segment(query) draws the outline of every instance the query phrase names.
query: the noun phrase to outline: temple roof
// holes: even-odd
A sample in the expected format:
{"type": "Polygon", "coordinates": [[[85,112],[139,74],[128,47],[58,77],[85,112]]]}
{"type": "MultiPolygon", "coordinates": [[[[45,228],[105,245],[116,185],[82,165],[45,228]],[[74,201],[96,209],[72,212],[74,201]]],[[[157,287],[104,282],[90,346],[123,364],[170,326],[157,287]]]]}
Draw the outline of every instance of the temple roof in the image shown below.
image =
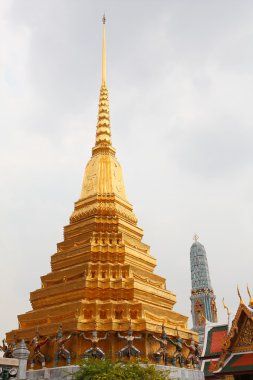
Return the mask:
{"type": "Polygon", "coordinates": [[[228,324],[206,324],[204,345],[202,356],[203,358],[201,370],[205,372],[205,377],[213,377],[220,373],[225,374],[244,373],[253,373],[253,312],[252,308],[245,305],[240,296],[240,303],[236,314],[228,330],[228,324]]]}
{"type": "Polygon", "coordinates": [[[202,357],[211,358],[215,358],[219,357],[222,352],[222,347],[226,339],[228,326],[227,324],[213,323],[208,323],[206,326],[205,333],[202,357]]]}
{"type": "Polygon", "coordinates": [[[215,376],[213,372],[216,367],[218,360],[219,359],[209,359],[207,360],[203,360],[202,363],[201,367],[201,371],[204,372],[205,378],[210,378],[215,376]]]}
{"type": "Polygon", "coordinates": [[[233,353],[228,357],[223,366],[217,371],[214,372],[216,373],[233,373],[240,372],[246,373],[248,372],[253,373],[253,351],[248,351],[250,352],[237,353],[233,353]]]}

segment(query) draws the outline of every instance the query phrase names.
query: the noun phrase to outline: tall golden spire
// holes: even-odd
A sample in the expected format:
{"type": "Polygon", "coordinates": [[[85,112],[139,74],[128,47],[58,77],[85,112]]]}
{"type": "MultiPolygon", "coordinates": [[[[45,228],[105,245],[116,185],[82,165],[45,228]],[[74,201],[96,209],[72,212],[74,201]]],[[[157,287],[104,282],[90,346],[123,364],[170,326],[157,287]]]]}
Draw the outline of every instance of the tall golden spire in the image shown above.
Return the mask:
{"type": "MultiPolygon", "coordinates": [[[[101,195],[110,197],[112,194],[126,200],[126,196],[122,170],[120,165],[115,155],[115,149],[112,147],[111,138],[110,117],[109,110],[108,91],[106,81],[106,51],[105,28],[105,15],[102,19],[103,24],[102,41],[102,79],[100,91],[98,117],[96,131],[96,140],[95,145],[92,150],[92,156],[86,167],[84,177],[80,199],[86,199],[87,197],[101,195]]],[[[74,219],[76,211],[72,216],[74,219]]]]}
{"type": "Polygon", "coordinates": [[[108,91],[106,83],[106,44],[105,27],[105,23],[106,19],[104,14],[102,19],[103,25],[102,48],[102,80],[100,92],[99,105],[98,118],[96,136],[96,146],[106,146],[111,145],[111,138],[110,119],[109,110],[108,91]]]}
{"type": "MultiPolygon", "coordinates": [[[[96,142],[92,152],[92,156],[86,166],[80,197],[76,203],[68,225],[64,227],[63,241],[57,244],[57,251],[51,258],[51,272],[41,277],[42,284],[41,288],[31,292],[30,298],[33,310],[18,316],[20,328],[7,333],[7,341],[11,342],[16,335],[18,340],[31,341],[38,328],[41,337],[54,336],[62,334],[68,341],[68,349],[76,353],[76,362],[82,353],[90,352],[90,343],[84,340],[81,333],[97,330],[100,337],[110,332],[110,339],[106,339],[103,348],[107,354],[115,358],[115,352],[123,345],[117,333],[130,329],[142,332],[144,337],[157,333],[158,323],[162,325],[168,336],[180,337],[185,340],[192,340],[192,334],[197,341],[197,333],[187,329],[187,318],[172,309],[176,301],[175,294],[166,289],[166,279],[154,273],[156,259],[150,255],[150,247],[142,241],[143,231],[138,225],[132,206],[127,200],[121,166],[116,157],[115,150],[111,144],[111,139],[108,96],[106,81],[105,56],[105,17],[103,17],[102,80],[100,94],[98,118],[96,133],[96,142]]],[[[144,353],[149,360],[157,349],[151,340],[143,338],[137,344],[138,350],[144,353]]],[[[56,347],[52,339],[44,348],[43,354],[50,358],[54,357],[56,347]]],[[[68,357],[66,362],[62,356],[60,365],[70,364],[68,357]]],[[[48,366],[52,367],[56,364],[51,360],[48,366]]]]}

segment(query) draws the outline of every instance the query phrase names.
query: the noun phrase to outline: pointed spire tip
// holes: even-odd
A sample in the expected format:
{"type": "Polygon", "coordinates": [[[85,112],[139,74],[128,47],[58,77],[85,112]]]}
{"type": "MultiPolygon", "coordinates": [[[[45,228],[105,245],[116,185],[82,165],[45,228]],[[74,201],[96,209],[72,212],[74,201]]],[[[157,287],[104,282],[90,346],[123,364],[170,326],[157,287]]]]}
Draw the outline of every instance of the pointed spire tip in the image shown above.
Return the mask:
{"type": "Polygon", "coordinates": [[[105,14],[104,14],[102,19],[103,23],[103,29],[102,46],[102,85],[106,85],[106,45],[105,28],[105,23],[106,21],[105,14]]]}
{"type": "Polygon", "coordinates": [[[196,243],[199,239],[199,236],[195,233],[194,232],[193,239],[196,243]]]}

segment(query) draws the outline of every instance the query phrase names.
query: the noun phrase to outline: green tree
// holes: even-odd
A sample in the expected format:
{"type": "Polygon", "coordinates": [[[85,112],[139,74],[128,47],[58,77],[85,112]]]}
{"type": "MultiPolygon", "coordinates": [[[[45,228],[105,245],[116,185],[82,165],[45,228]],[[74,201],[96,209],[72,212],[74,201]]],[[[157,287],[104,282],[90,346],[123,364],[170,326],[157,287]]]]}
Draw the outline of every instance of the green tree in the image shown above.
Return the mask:
{"type": "Polygon", "coordinates": [[[80,369],[73,375],[73,380],[165,380],[169,378],[169,371],[161,371],[156,369],[154,365],[147,364],[141,365],[138,361],[134,362],[117,362],[115,363],[110,360],[103,360],[89,359],[80,365],[80,369]]]}

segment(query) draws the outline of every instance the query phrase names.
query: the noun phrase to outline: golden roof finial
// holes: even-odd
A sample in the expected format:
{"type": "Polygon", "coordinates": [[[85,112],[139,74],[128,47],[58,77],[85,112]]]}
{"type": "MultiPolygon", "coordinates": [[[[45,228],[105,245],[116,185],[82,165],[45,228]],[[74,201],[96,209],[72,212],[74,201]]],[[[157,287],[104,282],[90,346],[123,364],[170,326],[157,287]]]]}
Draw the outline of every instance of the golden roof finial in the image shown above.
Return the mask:
{"type": "Polygon", "coordinates": [[[224,300],[224,296],[222,300],[222,301],[224,309],[226,310],[228,319],[227,331],[229,331],[230,327],[230,319],[231,313],[228,307],[225,303],[224,300]]]}
{"type": "Polygon", "coordinates": [[[247,283],[247,291],[250,299],[249,303],[249,307],[253,308],[253,299],[251,293],[249,289],[248,284],[247,283]]]}
{"type": "Polygon", "coordinates": [[[196,243],[197,242],[199,238],[199,236],[195,233],[194,232],[193,239],[196,243]]]}
{"type": "Polygon", "coordinates": [[[226,305],[224,301],[224,296],[222,300],[222,301],[224,309],[226,310],[228,316],[231,314],[229,309],[227,305],[226,305]]]}
{"type": "Polygon", "coordinates": [[[251,301],[252,301],[252,297],[247,283],[247,291],[251,301]]]}
{"type": "Polygon", "coordinates": [[[241,296],[239,289],[239,287],[237,284],[237,290],[238,296],[240,300],[240,304],[244,304],[244,303],[241,296]]]}
{"type": "Polygon", "coordinates": [[[105,26],[106,18],[104,13],[102,20],[103,24],[103,32],[102,49],[102,85],[106,85],[106,43],[105,26]]]}

